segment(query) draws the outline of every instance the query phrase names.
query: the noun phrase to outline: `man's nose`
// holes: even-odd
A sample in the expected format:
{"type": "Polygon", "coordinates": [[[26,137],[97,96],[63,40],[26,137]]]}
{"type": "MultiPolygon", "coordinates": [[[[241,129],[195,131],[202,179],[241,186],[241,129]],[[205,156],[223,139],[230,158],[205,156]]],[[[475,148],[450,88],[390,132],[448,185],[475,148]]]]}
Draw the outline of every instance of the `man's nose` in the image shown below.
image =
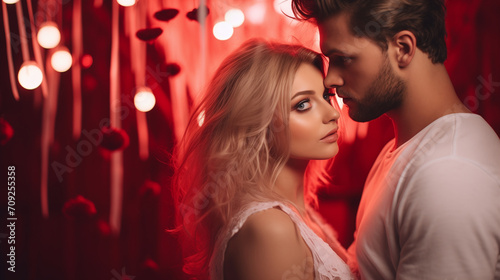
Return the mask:
{"type": "Polygon", "coordinates": [[[343,86],[344,82],[341,76],[341,74],[339,70],[332,67],[329,67],[327,74],[324,80],[324,86],[327,88],[335,88],[343,86]]]}

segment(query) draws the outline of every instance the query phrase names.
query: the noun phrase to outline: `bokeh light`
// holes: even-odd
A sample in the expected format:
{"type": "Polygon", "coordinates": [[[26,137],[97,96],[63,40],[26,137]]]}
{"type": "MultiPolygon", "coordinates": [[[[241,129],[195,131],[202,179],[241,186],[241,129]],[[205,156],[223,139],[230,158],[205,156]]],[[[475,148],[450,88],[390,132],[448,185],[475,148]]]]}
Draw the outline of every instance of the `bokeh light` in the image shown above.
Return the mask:
{"type": "Polygon", "coordinates": [[[277,13],[281,15],[292,17],[294,16],[291,4],[291,0],[275,0],[274,3],[274,8],[277,13]]]}
{"type": "Polygon", "coordinates": [[[68,49],[64,47],[65,48],[61,48],[52,54],[51,60],[51,64],[54,69],[55,70],[59,72],[64,72],[70,69],[72,65],[72,56],[68,49]]]}
{"type": "Polygon", "coordinates": [[[259,24],[263,23],[265,18],[266,12],[266,4],[264,3],[256,3],[248,8],[246,11],[246,17],[251,23],[255,24],[259,24]]]}
{"type": "Polygon", "coordinates": [[[117,0],[118,4],[125,7],[133,6],[136,2],[136,0],[117,0]]]}
{"type": "Polygon", "coordinates": [[[229,9],[225,14],[225,21],[232,25],[234,27],[238,27],[242,25],[245,19],[244,14],[240,9],[229,9]]]}
{"type": "Polygon", "coordinates": [[[34,61],[30,61],[23,63],[18,73],[18,80],[21,86],[26,89],[31,90],[37,88],[42,83],[43,77],[42,71],[34,61]]]}
{"type": "Polygon", "coordinates": [[[20,1],[18,0],[3,0],[4,3],[9,4],[14,4],[20,1]]]}
{"type": "Polygon", "coordinates": [[[213,30],[213,34],[216,39],[221,40],[226,40],[232,37],[234,30],[232,25],[224,21],[223,22],[219,22],[214,25],[213,30]]]}
{"type": "Polygon", "coordinates": [[[81,64],[83,68],[90,68],[92,66],[93,62],[93,57],[89,54],[84,54],[81,59],[81,64]]]}
{"type": "Polygon", "coordinates": [[[46,22],[41,25],[37,35],[37,39],[39,44],[44,48],[49,49],[56,47],[59,43],[61,39],[61,35],[59,30],[57,26],[54,22],[49,21],[47,22],[46,22]]]}
{"type": "Polygon", "coordinates": [[[147,112],[149,111],[155,106],[156,100],[154,95],[149,87],[139,87],[136,92],[136,94],[134,98],[134,104],[137,109],[138,110],[142,112],[147,112]]]}

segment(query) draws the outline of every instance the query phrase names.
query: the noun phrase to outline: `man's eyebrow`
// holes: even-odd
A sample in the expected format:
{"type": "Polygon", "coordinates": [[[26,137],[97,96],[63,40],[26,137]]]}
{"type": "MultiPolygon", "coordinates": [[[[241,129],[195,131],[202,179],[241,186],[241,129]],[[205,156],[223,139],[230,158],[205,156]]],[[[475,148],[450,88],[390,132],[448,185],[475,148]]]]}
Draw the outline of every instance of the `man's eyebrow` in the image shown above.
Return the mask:
{"type": "Polygon", "coordinates": [[[324,56],[328,57],[332,54],[335,53],[343,55],[347,55],[347,53],[338,49],[334,49],[336,48],[328,50],[325,54],[324,52],[324,56]]]}
{"type": "Polygon", "coordinates": [[[313,95],[316,93],[312,90],[303,90],[305,91],[300,91],[296,93],[292,96],[292,100],[293,99],[298,96],[301,95],[313,95]]]}

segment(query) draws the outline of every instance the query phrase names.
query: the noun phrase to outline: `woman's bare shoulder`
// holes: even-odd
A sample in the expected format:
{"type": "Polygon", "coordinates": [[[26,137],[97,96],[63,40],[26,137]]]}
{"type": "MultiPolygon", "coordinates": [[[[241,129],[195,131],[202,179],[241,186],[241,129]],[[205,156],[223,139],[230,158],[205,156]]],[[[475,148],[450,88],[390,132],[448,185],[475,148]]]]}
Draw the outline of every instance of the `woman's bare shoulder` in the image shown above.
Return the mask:
{"type": "MultiPolygon", "coordinates": [[[[226,279],[281,279],[283,275],[298,266],[300,267],[307,263],[311,255],[307,246],[303,240],[297,227],[288,214],[277,208],[271,208],[253,214],[247,219],[239,231],[229,241],[225,256],[225,264],[224,264],[226,279]]],[[[304,266],[304,269],[311,269],[304,266]]]]}
{"type": "MultiPolygon", "coordinates": [[[[239,237],[235,238],[251,239],[255,238],[258,242],[260,238],[265,237],[263,241],[278,237],[279,239],[288,237],[289,238],[294,238],[300,235],[296,226],[288,214],[277,208],[272,208],[257,212],[249,216],[238,233],[239,237]]],[[[250,239],[245,241],[251,241],[250,239]]]]}

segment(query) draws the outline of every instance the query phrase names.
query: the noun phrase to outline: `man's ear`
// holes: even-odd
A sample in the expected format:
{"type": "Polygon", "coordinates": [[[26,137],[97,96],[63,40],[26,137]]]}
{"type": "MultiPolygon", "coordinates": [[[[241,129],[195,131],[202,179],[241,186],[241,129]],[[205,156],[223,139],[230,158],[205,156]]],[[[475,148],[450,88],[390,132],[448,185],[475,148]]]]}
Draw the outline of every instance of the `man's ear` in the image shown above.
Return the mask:
{"type": "Polygon", "coordinates": [[[408,66],[412,60],[416,52],[417,46],[416,38],[414,34],[406,29],[395,34],[392,41],[392,45],[394,46],[396,54],[396,60],[399,67],[403,68],[408,66]]]}

